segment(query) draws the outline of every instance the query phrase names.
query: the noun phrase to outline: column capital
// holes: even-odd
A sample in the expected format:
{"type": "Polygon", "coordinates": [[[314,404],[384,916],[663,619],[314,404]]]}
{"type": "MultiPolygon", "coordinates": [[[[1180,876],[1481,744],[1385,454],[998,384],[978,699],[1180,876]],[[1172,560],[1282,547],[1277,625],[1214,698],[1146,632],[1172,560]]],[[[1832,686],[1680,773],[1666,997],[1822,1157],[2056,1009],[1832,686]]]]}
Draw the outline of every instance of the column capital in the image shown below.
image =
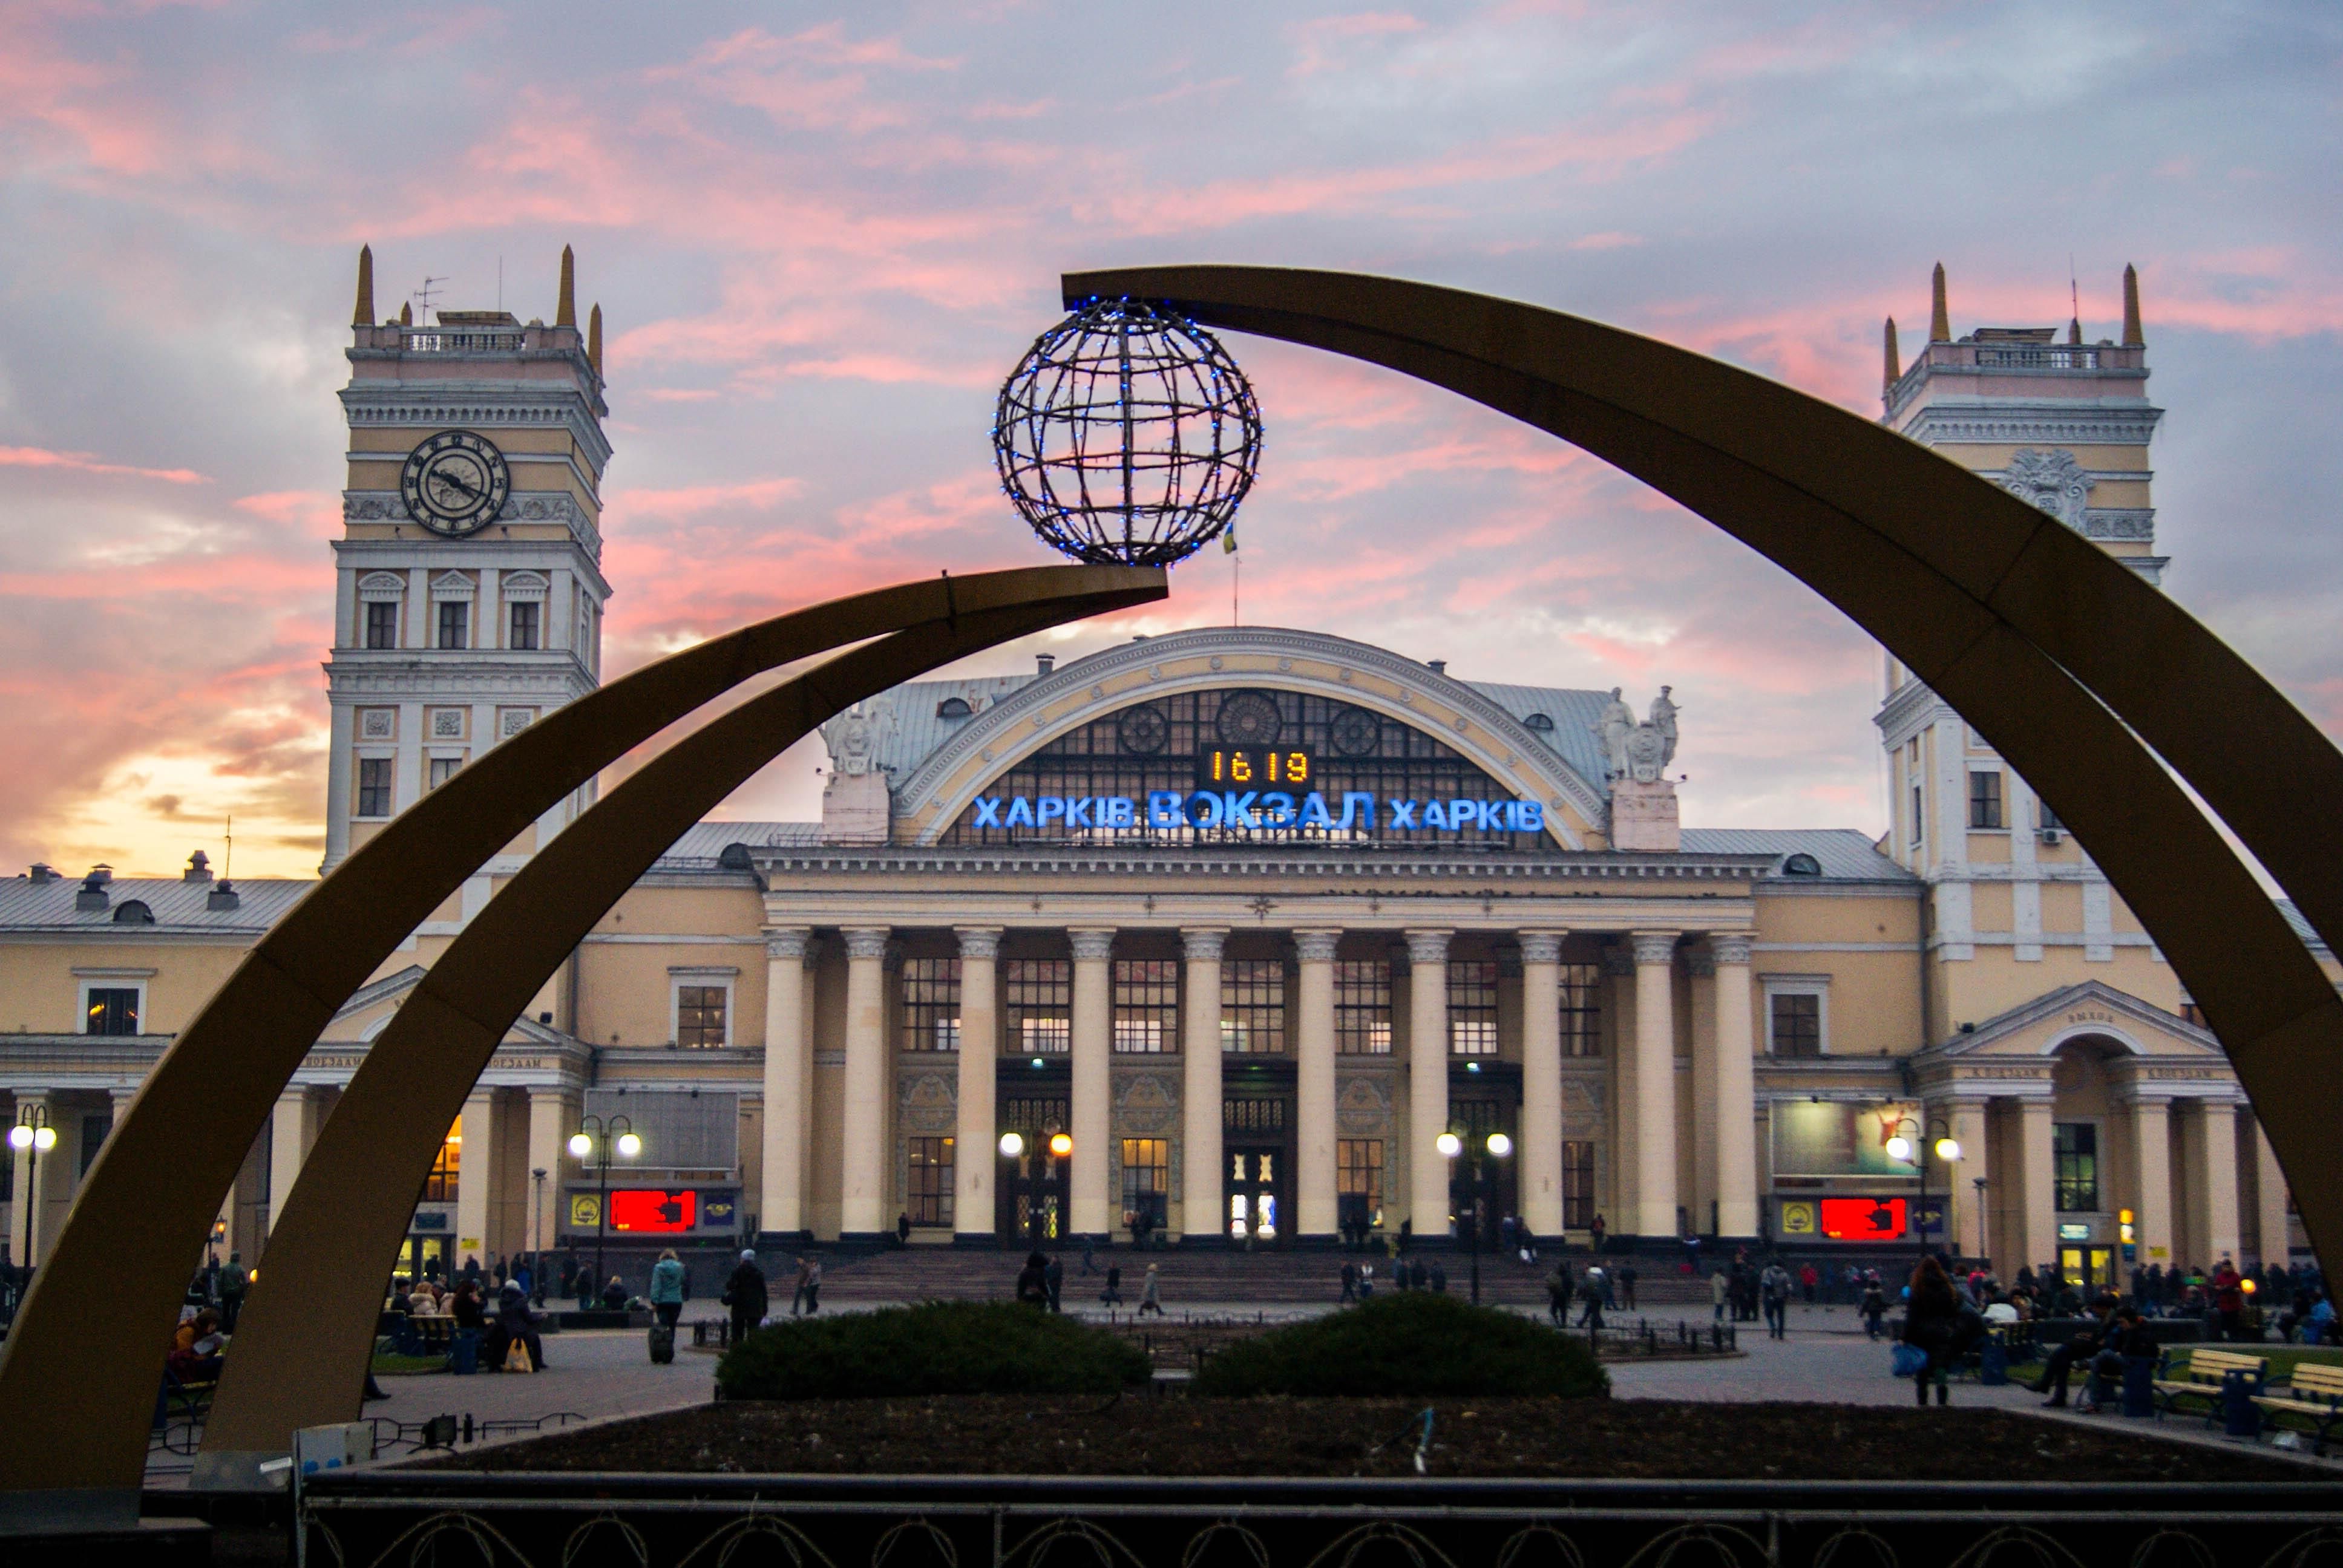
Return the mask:
{"type": "Polygon", "coordinates": [[[1412,965],[1423,966],[1445,963],[1453,931],[1446,930],[1413,930],[1403,932],[1412,965]]]}
{"type": "Polygon", "coordinates": [[[1067,931],[1075,961],[1098,961],[1110,960],[1116,931],[1111,928],[1074,928],[1067,931]]]}
{"type": "Polygon", "coordinates": [[[1330,963],[1334,960],[1342,932],[1338,930],[1308,930],[1293,931],[1292,935],[1299,961],[1302,963],[1330,963]]]}
{"type": "Polygon", "coordinates": [[[954,928],[960,957],[965,960],[997,960],[1004,929],[996,927],[954,928]]]}
{"type": "Polygon", "coordinates": [[[1751,962],[1753,939],[1747,932],[1711,933],[1706,940],[1707,950],[1715,963],[1721,965],[1745,966],[1751,962]]]}
{"type": "Polygon", "coordinates": [[[811,947],[813,933],[809,928],[791,927],[788,928],[769,928],[765,934],[768,955],[770,960],[804,959],[811,947]]]}
{"type": "Polygon", "coordinates": [[[1638,967],[1669,965],[1673,964],[1679,932],[1640,930],[1631,933],[1634,960],[1638,967]]]}
{"type": "Polygon", "coordinates": [[[1524,964],[1550,964],[1559,962],[1561,946],[1568,933],[1559,930],[1527,930],[1517,933],[1516,940],[1524,964]]]}
{"type": "Polygon", "coordinates": [[[1181,928],[1185,957],[1191,961],[1220,961],[1228,930],[1221,928],[1181,928]]]}
{"type": "Polygon", "coordinates": [[[850,960],[884,961],[892,935],[891,928],[881,926],[844,928],[842,933],[850,960]]]}

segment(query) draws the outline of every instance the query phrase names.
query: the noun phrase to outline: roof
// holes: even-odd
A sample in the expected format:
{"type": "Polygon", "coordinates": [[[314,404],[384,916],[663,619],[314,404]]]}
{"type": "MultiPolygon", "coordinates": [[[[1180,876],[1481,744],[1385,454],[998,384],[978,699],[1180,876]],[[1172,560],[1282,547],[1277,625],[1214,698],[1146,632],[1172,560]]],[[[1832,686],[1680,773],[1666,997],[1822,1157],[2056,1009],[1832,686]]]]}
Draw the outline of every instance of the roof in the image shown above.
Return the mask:
{"type": "Polygon", "coordinates": [[[1597,741],[1596,726],[1611,699],[1610,692],[1529,687],[1468,681],[1463,683],[1523,721],[1535,738],[1556,752],[1571,769],[1602,791],[1606,791],[1607,760],[1597,741]],[[1552,722],[1550,729],[1531,722],[1533,716],[1542,714],[1552,722]]]}
{"type": "Polygon", "coordinates": [[[812,846],[821,841],[820,822],[790,822],[703,820],[686,831],[655,863],[653,870],[667,871],[718,869],[722,849],[732,844],[763,847],[812,846]]]}
{"type": "MultiPolygon", "coordinates": [[[[1688,853],[1724,854],[1769,854],[1780,859],[1799,851],[1813,856],[1819,864],[1823,879],[1898,882],[1917,885],[1921,879],[1876,849],[1871,836],[1851,829],[1682,829],[1682,849],[1688,853]]],[[[1778,866],[1772,875],[1781,876],[1778,866]]]]}
{"type": "Polygon", "coordinates": [[[186,881],[182,879],[117,878],[107,884],[108,908],[85,910],[75,907],[84,879],[68,876],[41,884],[21,876],[0,881],[0,930],[89,930],[94,931],[259,933],[270,928],[317,883],[309,879],[237,879],[234,885],[239,900],[236,909],[215,910],[207,908],[208,895],[224,884],[216,881],[186,881]],[[116,922],[115,913],[133,900],[145,903],[153,914],[155,924],[116,922]]]}

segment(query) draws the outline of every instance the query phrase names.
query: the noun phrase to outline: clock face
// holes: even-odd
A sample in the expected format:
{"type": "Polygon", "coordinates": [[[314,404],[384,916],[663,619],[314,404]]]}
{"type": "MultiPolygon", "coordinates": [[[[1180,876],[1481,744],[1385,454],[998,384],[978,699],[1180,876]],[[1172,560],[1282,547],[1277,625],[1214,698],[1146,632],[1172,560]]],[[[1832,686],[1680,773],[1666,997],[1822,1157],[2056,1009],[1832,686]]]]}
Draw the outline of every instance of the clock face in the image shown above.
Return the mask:
{"type": "Polygon", "coordinates": [[[402,498],[410,517],[428,529],[451,538],[469,536],[497,518],[508,495],[509,476],[506,459],[492,442],[468,431],[454,430],[432,436],[415,447],[406,461],[401,482],[402,498]]]}

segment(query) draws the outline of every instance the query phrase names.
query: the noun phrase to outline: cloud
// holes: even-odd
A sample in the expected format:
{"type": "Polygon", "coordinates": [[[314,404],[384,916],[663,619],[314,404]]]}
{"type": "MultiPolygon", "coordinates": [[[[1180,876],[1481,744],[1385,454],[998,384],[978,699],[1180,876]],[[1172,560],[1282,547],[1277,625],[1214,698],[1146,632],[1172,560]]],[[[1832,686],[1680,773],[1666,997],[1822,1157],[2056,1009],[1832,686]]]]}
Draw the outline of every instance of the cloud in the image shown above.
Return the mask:
{"type": "Polygon", "coordinates": [[[193,485],[211,482],[206,476],[187,468],[158,468],[102,461],[89,453],[59,451],[26,447],[0,447],[0,467],[61,469],[79,473],[146,478],[174,484],[193,485]]]}

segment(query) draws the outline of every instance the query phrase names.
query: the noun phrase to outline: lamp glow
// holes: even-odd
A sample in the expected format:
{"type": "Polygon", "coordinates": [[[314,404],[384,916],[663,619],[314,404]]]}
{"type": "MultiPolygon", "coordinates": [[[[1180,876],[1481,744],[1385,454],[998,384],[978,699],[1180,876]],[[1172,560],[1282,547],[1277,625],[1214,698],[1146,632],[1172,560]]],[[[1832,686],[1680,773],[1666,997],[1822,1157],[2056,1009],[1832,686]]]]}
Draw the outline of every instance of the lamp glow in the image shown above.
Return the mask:
{"type": "Polygon", "coordinates": [[[591,1137],[582,1131],[571,1136],[568,1141],[568,1151],[573,1157],[582,1160],[590,1156],[593,1145],[591,1137]]]}
{"type": "Polygon", "coordinates": [[[23,1151],[32,1146],[35,1131],[28,1125],[20,1123],[11,1129],[8,1135],[9,1145],[15,1150],[23,1151]]]}
{"type": "Polygon", "coordinates": [[[1937,1140],[1934,1147],[1938,1158],[1946,1162],[1957,1162],[1962,1157],[1962,1147],[1956,1139],[1946,1136],[1937,1140]]]}
{"type": "Polygon", "coordinates": [[[1025,1141],[1020,1133],[1012,1131],[1001,1135],[998,1146],[1000,1153],[1004,1157],[1013,1159],[1020,1157],[1025,1150],[1025,1141]]]}
{"type": "Polygon", "coordinates": [[[2258,1290],[2258,1282],[2250,1277],[2240,1279],[2239,1285],[2241,1292],[2247,1295],[2255,1293],[2258,1290]]]}
{"type": "Polygon", "coordinates": [[[642,1149],[642,1140],[637,1135],[629,1131],[620,1135],[616,1141],[616,1151],[621,1157],[630,1159],[639,1156],[642,1149]]]}
{"type": "Polygon", "coordinates": [[[35,1131],[33,1135],[34,1146],[37,1151],[45,1152],[53,1149],[56,1141],[56,1132],[53,1128],[43,1126],[35,1131]]]}
{"type": "Polygon", "coordinates": [[[1435,1140],[1435,1148],[1443,1157],[1453,1158],[1460,1153],[1463,1146],[1461,1139],[1453,1131],[1440,1133],[1435,1140]]]}
{"type": "Polygon", "coordinates": [[[1885,1147],[1886,1152],[1891,1159],[1900,1161],[1908,1161],[1913,1151],[1912,1141],[1898,1133],[1887,1140],[1885,1147]]]}
{"type": "Polygon", "coordinates": [[[1051,1136],[1049,1141],[1049,1148],[1051,1154],[1061,1158],[1070,1155],[1073,1148],[1073,1141],[1069,1133],[1060,1132],[1051,1136]]]}
{"type": "Polygon", "coordinates": [[[1485,1143],[1491,1155],[1501,1159],[1509,1156],[1513,1150],[1513,1141],[1508,1135],[1500,1131],[1490,1134],[1485,1143]]]}

